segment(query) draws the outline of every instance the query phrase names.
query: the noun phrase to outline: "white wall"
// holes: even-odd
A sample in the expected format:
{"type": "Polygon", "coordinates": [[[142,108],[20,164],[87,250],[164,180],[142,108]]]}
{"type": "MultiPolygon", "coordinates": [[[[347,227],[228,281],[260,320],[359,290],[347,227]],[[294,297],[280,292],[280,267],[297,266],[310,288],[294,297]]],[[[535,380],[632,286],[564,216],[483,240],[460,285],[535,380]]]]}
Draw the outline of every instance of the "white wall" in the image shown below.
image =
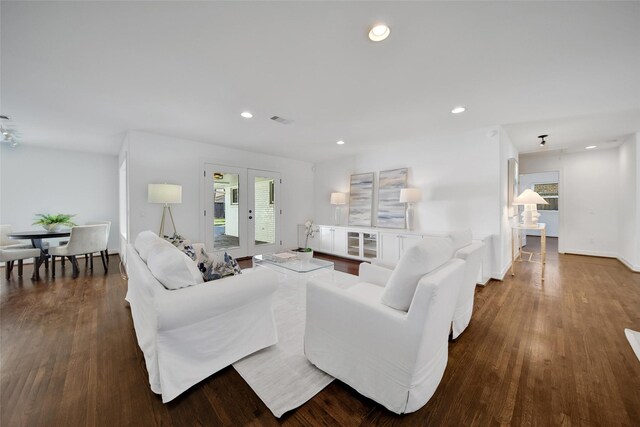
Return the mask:
{"type": "Polygon", "coordinates": [[[501,126],[499,129],[499,161],[498,168],[500,172],[500,176],[499,185],[496,191],[499,193],[500,224],[499,243],[499,255],[495,258],[499,260],[498,271],[498,277],[502,279],[507,272],[511,264],[512,258],[512,222],[517,220],[515,215],[518,211],[509,209],[508,200],[509,185],[508,182],[508,159],[513,158],[518,159],[518,153],[506,132],[501,126]],[[514,216],[509,216],[512,211],[514,216]]]}
{"type": "Polygon", "coordinates": [[[132,131],[128,134],[130,178],[129,186],[130,202],[130,236],[135,236],[141,231],[150,229],[155,231],[159,226],[162,210],[160,206],[147,203],[147,184],[155,182],[164,182],[182,185],[183,204],[171,206],[178,232],[192,240],[204,241],[205,234],[202,198],[204,190],[203,173],[205,162],[210,163],[280,172],[282,180],[281,207],[283,211],[280,236],[284,247],[293,247],[297,245],[297,225],[313,215],[313,176],[312,167],[310,163],[171,137],[136,131],[132,131]]]}
{"type": "Polygon", "coordinates": [[[619,207],[618,218],[619,246],[618,251],[620,260],[636,271],[640,270],[640,227],[638,215],[640,212],[638,205],[640,202],[638,180],[638,145],[640,142],[640,134],[635,134],[626,139],[621,145],[619,149],[619,207]]]}
{"type": "MultiPolygon", "coordinates": [[[[12,149],[3,144],[0,150],[0,220],[2,224],[11,224],[15,232],[40,228],[32,224],[37,213],[62,213],[75,214],[74,221],[78,224],[94,221],[112,221],[109,250],[116,253],[119,249],[118,238],[118,157],[111,155],[88,153],[40,148],[22,145],[12,149]]],[[[52,244],[61,239],[50,239],[52,244]]]]}
{"type": "Polygon", "coordinates": [[[619,149],[617,148],[550,155],[522,155],[520,163],[520,172],[524,174],[528,173],[548,171],[560,171],[559,201],[560,207],[559,222],[560,232],[559,251],[562,252],[601,256],[618,257],[619,241],[618,219],[620,210],[619,203],[619,185],[620,181],[619,164],[619,149]]]}
{"type": "MultiPolygon", "coordinates": [[[[405,167],[409,168],[409,186],[421,188],[424,201],[416,206],[415,229],[421,231],[442,231],[460,228],[471,228],[475,235],[495,235],[494,248],[488,248],[494,261],[492,265],[492,277],[498,277],[511,258],[503,255],[502,241],[503,227],[501,214],[506,212],[506,173],[507,161],[502,159],[503,154],[518,157],[508,140],[501,151],[499,127],[491,127],[461,134],[438,138],[426,138],[401,144],[395,143],[362,155],[318,163],[315,167],[315,214],[313,218],[317,224],[334,224],[334,211],[329,202],[331,192],[349,193],[349,175],[357,173],[376,172],[376,182],[380,171],[405,167]]],[[[348,205],[342,209],[341,224],[346,225],[348,217],[348,205]]],[[[374,226],[377,201],[377,181],[374,190],[374,226]]]]}
{"type": "MultiPolygon", "coordinates": [[[[545,183],[552,183],[559,182],[559,171],[550,171],[548,172],[544,172],[524,174],[520,174],[519,187],[519,193],[528,188],[532,188],[534,184],[545,183]]],[[[559,233],[559,211],[539,210],[540,217],[538,222],[546,224],[546,235],[549,237],[558,237],[559,233]]],[[[539,236],[541,231],[535,230],[527,230],[526,234],[539,236]]]]}

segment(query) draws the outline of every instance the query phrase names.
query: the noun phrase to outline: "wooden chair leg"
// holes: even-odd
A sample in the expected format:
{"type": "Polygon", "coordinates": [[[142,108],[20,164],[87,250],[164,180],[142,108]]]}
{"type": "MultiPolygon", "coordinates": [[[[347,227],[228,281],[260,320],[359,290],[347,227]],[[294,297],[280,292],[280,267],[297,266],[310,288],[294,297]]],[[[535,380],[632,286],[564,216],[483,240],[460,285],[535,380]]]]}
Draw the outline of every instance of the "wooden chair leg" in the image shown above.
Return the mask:
{"type": "Polygon", "coordinates": [[[45,259],[45,270],[48,270],[49,268],[49,260],[48,255],[45,259]]]}
{"type": "Polygon", "coordinates": [[[104,251],[101,251],[100,253],[104,269],[105,275],[108,272],[108,268],[104,251]]]}
{"type": "Polygon", "coordinates": [[[18,277],[22,277],[23,275],[23,260],[21,259],[19,260],[18,261],[18,277]]]}
{"type": "Polygon", "coordinates": [[[11,269],[11,261],[7,261],[6,263],[5,261],[5,276],[8,281],[10,279],[11,269]]]}
{"type": "MultiPolygon", "coordinates": [[[[55,256],[53,255],[51,256],[52,272],[52,278],[55,278],[55,256]]],[[[63,257],[62,257],[63,259],[65,258],[63,257]]]]}
{"type": "Polygon", "coordinates": [[[32,280],[38,281],[40,279],[39,272],[38,264],[39,260],[38,257],[35,257],[34,260],[34,270],[32,276],[32,280]]]}
{"type": "Polygon", "coordinates": [[[94,265],[94,255],[92,252],[90,255],[90,267],[91,271],[93,271],[94,265]]]}
{"type": "Polygon", "coordinates": [[[109,264],[109,256],[108,249],[105,249],[105,255],[107,262],[107,267],[109,264]]]}
{"type": "Polygon", "coordinates": [[[88,254],[86,254],[84,255],[85,261],[85,269],[87,268],[89,260],[88,258],[89,258],[88,254]]]}
{"type": "Polygon", "coordinates": [[[66,265],[66,258],[63,256],[61,259],[62,270],[63,269],[64,269],[66,265]]]}
{"type": "Polygon", "coordinates": [[[78,262],[76,256],[71,256],[70,259],[73,269],[72,278],[76,279],[79,275],[79,269],[78,262]]]}

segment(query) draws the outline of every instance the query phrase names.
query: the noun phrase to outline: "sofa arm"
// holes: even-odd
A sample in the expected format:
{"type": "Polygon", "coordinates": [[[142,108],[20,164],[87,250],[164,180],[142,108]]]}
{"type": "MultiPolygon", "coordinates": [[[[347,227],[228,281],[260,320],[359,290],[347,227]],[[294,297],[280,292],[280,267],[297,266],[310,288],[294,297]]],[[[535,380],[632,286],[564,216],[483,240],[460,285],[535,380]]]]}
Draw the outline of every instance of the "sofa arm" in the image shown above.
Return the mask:
{"type": "Polygon", "coordinates": [[[158,294],[155,300],[155,308],[157,316],[157,330],[170,330],[209,319],[264,298],[271,298],[278,287],[278,278],[275,272],[265,269],[257,270],[244,270],[242,274],[184,288],[176,290],[167,290],[158,294]]]}
{"type": "Polygon", "coordinates": [[[485,245],[482,241],[473,241],[471,244],[464,246],[455,252],[454,257],[459,259],[466,260],[472,255],[476,253],[476,251],[482,251],[485,245]]]}
{"type": "Polygon", "coordinates": [[[359,265],[359,275],[360,281],[369,283],[384,287],[388,281],[391,274],[394,270],[383,267],[379,265],[375,265],[364,262],[359,265]]]}

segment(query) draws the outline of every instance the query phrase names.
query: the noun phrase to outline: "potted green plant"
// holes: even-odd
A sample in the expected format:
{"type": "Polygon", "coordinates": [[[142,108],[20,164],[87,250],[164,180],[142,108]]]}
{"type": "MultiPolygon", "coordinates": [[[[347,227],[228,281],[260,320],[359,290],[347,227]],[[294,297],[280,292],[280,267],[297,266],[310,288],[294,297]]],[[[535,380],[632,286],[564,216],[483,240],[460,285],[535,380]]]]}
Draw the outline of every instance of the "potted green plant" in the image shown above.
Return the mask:
{"type": "Polygon", "coordinates": [[[33,225],[41,225],[45,230],[50,231],[58,231],[64,227],[71,227],[77,225],[71,220],[75,215],[64,214],[60,214],[55,215],[43,214],[37,214],[36,219],[33,225]]]}
{"type": "Polygon", "coordinates": [[[314,229],[314,224],[312,220],[307,220],[305,223],[306,232],[305,243],[304,247],[293,250],[296,254],[298,259],[302,261],[307,261],[313,258],[313,249],[308,246],[308,242],[309,238],[314,236],[316,229],[314,229]]]}

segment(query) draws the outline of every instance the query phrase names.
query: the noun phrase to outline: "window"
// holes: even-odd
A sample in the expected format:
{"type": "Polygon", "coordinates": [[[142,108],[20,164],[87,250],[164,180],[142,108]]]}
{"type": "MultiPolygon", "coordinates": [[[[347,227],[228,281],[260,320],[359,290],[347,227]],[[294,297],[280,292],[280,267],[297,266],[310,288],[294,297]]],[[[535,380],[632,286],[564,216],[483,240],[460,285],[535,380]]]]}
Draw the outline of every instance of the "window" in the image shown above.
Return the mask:
{"type": "Polygon", "coordinates": [[[269,204],[272,205],[274,204],[275,190],[275,184],[273,180],[272,179],[269,183],[269,204]]]}
{"type": "Polygon", "coordinates": [[[559,202],[558,193],[558,183],[542,183],[533,185],[533,190],[540,195],[543,199],[549,203],[548,205],[537,205],[537,209],[539,210],[558,211],[558,200],[559,202]]]}
{"type": "Polygon", "coordinates": [[[231,205],[238,205],[238,187],[234,187],[236,188],[231,188],[231,205]]]}

